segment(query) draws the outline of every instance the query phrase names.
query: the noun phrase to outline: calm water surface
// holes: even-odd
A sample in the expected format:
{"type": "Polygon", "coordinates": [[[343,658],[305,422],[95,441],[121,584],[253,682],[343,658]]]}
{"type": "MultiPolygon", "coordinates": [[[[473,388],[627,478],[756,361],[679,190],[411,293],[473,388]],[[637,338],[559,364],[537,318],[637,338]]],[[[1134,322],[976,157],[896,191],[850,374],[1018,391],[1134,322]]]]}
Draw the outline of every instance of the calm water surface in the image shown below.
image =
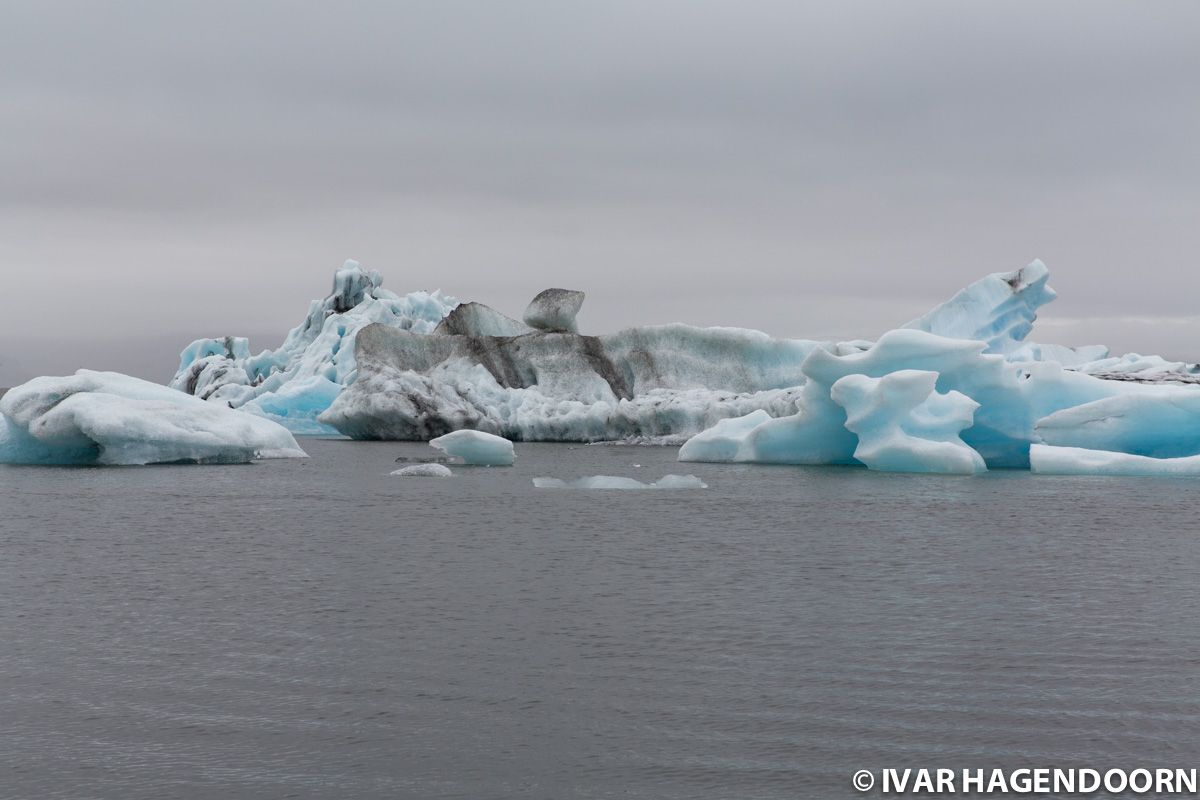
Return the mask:
{"type": "Polygon", "coordinates": [[[390,478],[396,456],[424,454],[424,445],[306,440],[311,459],[240,466],[61,469],[0,467],[0,791],[5,798],[853,798],[849,777],[857,768],[1002,766],[1195,767],[1200,759],[1200,483],[1164,479],[1051,478],[1011,472],[970,479],[882,475],[861,470],[675,464],[675,449],[519,444],[516,468],[456,468],[452,480],[390,478]],[[710,483],[707,490],[641,492],[536,490],[530,478],[617,474],[653,480],[668,472],[692,472],[710,483]]]}

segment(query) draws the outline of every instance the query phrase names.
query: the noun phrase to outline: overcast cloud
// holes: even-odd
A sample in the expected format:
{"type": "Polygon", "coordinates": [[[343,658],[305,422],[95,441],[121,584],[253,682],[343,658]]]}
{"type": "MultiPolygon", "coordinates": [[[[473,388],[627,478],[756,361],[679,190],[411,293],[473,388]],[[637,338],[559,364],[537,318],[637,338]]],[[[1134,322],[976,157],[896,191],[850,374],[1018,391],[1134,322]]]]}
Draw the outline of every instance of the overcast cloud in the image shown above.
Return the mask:
{"type": "Polygon", "coordinates": [[[1200,359],[1200,270],[1200,3],[665,2],[193,3],[0,3],[0,386],[88,365],[168,380],[180,348],[199,336],[250,335],[254,349],[277,345],[347,257],[379,270],[395,292],[436,288],[519,315],[530,296],[552,284],[588,292],[580,324],[589,333],[670,320],[756,327],[780,336],[867,337],[910,319],[977,277],[1043,258],[1062,297],[1044,312],[1035,338],[1200,359]]]}

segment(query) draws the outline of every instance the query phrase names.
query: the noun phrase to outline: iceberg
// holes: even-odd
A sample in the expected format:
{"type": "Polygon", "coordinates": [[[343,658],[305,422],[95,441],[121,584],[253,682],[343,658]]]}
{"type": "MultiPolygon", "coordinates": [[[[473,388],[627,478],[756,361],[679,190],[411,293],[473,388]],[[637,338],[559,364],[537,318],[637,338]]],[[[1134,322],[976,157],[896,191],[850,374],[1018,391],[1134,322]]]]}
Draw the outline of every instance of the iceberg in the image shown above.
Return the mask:
{"type": "Polygon", "coordinates": [[[189,395],[258,414],[300,433],[337,433],[316,421],[317,415],[328,408],[343,386],[354,381],[357,369],[354,341],[358,331],[368,324],[380,324],[417,333],[431,333],[459,303],[437,291],[430,293],[421,291],[399,296],[382,288],[382,278],[379,272],[363,270],[356,261],[348,261],[335,273],[332,293],[322,300],[313,301],[305,321],[290,331],[279,348],[251,355],[247,338],[235,337],[196,340],[182,351],[178,370],[168,385],[189,395]]]}
{"type": "MultiPolygon", "coordinates": [[[[856,464],[860,437],[847,427],[847,410],[834,399],[832,386],[840,379],[854,374],[876,379],[902,370],[936,373],[936,390],[942,393],[955,392],[978,404],[971,426],[962,431],[961,441],[981,455],[988,467],[1028,467],[1028,447],[1035,439],[1035,421],[1055,411],[1133,389],[1132,385],[1109,382],[1065,369],[1054,363],[1016,364],[997,354],[985,354],[985,342],[947,338],[913,329],[898,329],[886,333],[868,349],[845,352],[829,346],[815,348],[800,367],[805,379],[794,414],[773,418],[737,431],[738,443],[727,442],[718,460],[798,464],[856,464]]],[[[713,460],[714,454],[688,444],[680,453],[689,460],[713,460]]]]}
{"type": "Polygon", "coordinates": [[[1200,455],[1162,458],[1103,450],[1036,444],[1031,447],[1031,469],[1034,473],[1056,475],[1158,476],[1200,476],[1200,455]]]}
{"type": "Polygon", "coordinates": [[[1200,454],[1200,426],[1192,413],[1200,366],[1134,354],[1113,357],[1103,345],[1069,347],[1027,341],[1040,309],[1056,297],[1045,264],[1036,260],[1020,270],[984,276],[926,314],[871,341],[830,342],[774,338],[756,330],[668,325],[641,326],[598,336],[577,333],[584,292],[555,288],[537,294],[519,321],[483,304],[419,292],[402,297],[380,289],[381,277],[350,262],[336,274],[333,294],[313,304],[306,322],[292,331],[281,348],[251,356],[245,338],[201,339],[186,348],[172,385],[190,394],[279,421],[299,433],[337,432],[352,438],[429,441],[462,430],[520,441],[681,443],[680,461],[864,465],[874,469],[963,473],[1000,468],[1031,468],[1031,446],[1045,444],[1167,458],[1200,454]]]}
{"type": "Polygon", "coordinates": [[[533,482],[536,488],[555,489],[593,489],[616,490],[677,489],[692,489],[707,488],[707,485],[694,475],[683,476],[670,474],[653,483],[645,483],[629,477],[603,475],[586,477],[568,481],[556,478],[546,477],[533,478],[533,482]]]}
{"type": "Polygon", "coordinates": [[[453,473],[449,468],[442,464],[436,463],[424,463],[404,467],[391,472],[390,475],[404,477],[432,477],[445,478],[452,477],[453,473]]]}
{"type": "Polygon", "coordinates": [[[244,463],[260,458],[305,457],[290,432],[275,422],[217,404],[212,404],[161,385],[117,373],[80,370],[70,377],[39,377],[4,394],[0,401],[0,463],[60,465],[133,465],[175,463],[244,463]]]}
{"type": "Polygon", "coordinates": [[[434,439],[429,442],[431,446],[445,453],[449,456],[461,458],[465,465],[493,466],[512,466],[515,456],[512,442],[499,436],[475,430],[457,430],[434,439]]]}
{"type": "MultiPolygon", "coordinates": [[[[679,324],[635,327],[611,335],[585,336],[573,332],[583,292],[550,288],[534,298],[520,323],[479,303],[462,304],[446,316],[431,335],[386,325],[365,325],[356,337],[357,376],[316,420],[356,439],[427,440],[458,429],[476,429],[519,441],[680,441],[723,421],[762,411],[773,418],[793,417],[803,406],[813,438],[808,456],[767,453],[767,460],[795,463],[854,463],[855,436],[844,429],[844,411],[828,397],[828,385],[812,388],[802,366],[814,351],[845,358],[872,350],[877,343],[858,340],[838,343],[772,338],[758,331],[732,328],[699,328],[679,324]]],[[[995,352],[1001,362],[1027,332],[1040,306],[1054,297],[1045,266],[1036,261],[1021,270],[986,277],[910,325],[910,332],[969,342],[970,357],[995,352]]],[[[1027,448],[1009,455],[1014,463],[1027,465],[1027,448]]]]}

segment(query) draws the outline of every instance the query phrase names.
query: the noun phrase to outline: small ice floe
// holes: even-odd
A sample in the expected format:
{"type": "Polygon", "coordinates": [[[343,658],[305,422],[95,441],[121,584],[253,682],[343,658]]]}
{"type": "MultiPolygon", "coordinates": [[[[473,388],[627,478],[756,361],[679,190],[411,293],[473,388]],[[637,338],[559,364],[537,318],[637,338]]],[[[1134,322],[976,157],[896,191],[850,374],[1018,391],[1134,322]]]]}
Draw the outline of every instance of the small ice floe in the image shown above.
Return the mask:
{"type": "Polygon", "coordinates": [[[471,430],[458,430],[431,440],[429,445],[453,457],[460,457],[466,465],[492,466],[511,466],[515,459],[513,444],[505,438],[484,432],[471,430]]]}
{"type": "Polygon", "coordinates": [[[390,473],[392,476],[409,477],[426,477],[447,478],[452,477],[453,473],[449,468],[442,464],[434,463],[424,463],[422,464],[416,464],[396,470],[390,473]]]}
{"type": "Polygon", "coordinates": [[[606,489],[629,490],[658,489],[694,489],[707,488],[707,485],[694,475],[685,476],[670,474],[655,482],[645,483],[632,478],[620,476],[590,476],[568,481],[550,477],[533,478],[534,487],[550,489],[606,489]]]}

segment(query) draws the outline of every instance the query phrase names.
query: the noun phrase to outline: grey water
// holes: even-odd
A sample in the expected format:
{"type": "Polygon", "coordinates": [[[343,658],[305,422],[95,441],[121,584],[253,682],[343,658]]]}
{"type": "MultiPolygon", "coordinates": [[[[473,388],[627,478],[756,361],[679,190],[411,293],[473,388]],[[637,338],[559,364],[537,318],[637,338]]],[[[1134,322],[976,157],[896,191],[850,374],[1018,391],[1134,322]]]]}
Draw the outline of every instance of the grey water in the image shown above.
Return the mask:
{"type": "Polygon", "coordinates": [[[969,478],[887,475],[854,469],[676,464],[674,448],[520,445],[515,468],[455,467],[452,479],[391,477],[395,459],[428,453],[424,445],[308,439],[310,459],[227,466],[64,469],[0,467],[0,797],[19,798],[832,798],[858,796],[849,783],[855,769],[1009,766],[1194,767],[1200,755],[1200,536],[1197,484],[1182,480],[1046,477],[1013,472],[969,478]],[[616,474],[652,481],[669,472],[695,473],[710,485],[698,490],[608,491],[534,489],[530,478],[616,474]]]}

